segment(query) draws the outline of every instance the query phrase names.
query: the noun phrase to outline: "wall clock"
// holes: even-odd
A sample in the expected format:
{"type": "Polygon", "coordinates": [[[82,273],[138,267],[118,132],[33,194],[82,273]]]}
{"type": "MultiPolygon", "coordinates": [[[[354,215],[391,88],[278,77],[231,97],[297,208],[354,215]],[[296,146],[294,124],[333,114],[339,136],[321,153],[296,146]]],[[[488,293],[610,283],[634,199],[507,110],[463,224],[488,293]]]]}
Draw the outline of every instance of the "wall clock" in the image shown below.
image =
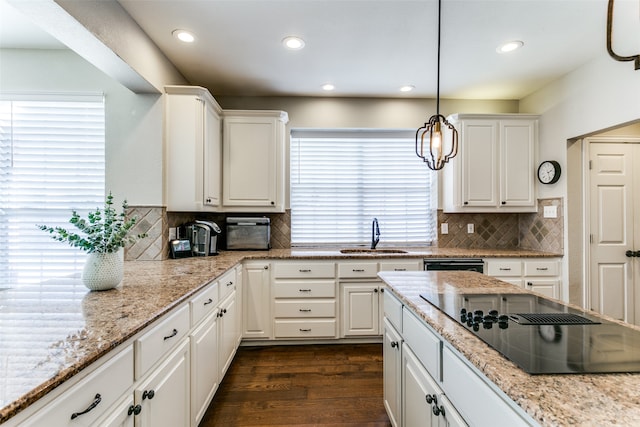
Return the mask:
{"type": "Polygon", "coordinates": [[[538,179],[542,184],[551,184],[555,183],[559,180],[561,173],[561,169],[560,164],[556,161],[551,160],[549,161],[544,161],[539,165],[537,173],[538,179]]]}

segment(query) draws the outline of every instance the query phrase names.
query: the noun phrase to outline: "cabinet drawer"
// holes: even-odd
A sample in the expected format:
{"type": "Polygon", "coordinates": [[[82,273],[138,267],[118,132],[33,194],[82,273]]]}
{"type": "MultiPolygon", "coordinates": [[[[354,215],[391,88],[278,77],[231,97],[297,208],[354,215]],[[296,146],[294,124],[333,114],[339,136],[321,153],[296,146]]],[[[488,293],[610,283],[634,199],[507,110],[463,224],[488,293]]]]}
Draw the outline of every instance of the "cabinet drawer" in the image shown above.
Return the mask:
{"type": "Polygon", "coordinates": [[[333,263],[296,262],[279,262],[274,264],[274,278],[333,278],[335,275],[335,264],[333,263]]]}
{"type": "Polygon", "coordinates": [[[236,269],[234,268],[224,274],[218,279],[219,287],[219,297],[220,301],[224,300],[232,291],[236,289],[237,282],[236,269]]]}
{"type": "Polygon", "coordinates": [[[506,277],[511,276],[521,276],[522,272],[522,265],[521,261],[511,261],[491,260],[487,262],[487,275],[492,276],[506,277]]]}
{"type": "Polygon", "coordinates": [[[325,337],[336,338],[336,319],[327,319],[325,320],[275,320],[275,338],[325,337]]]}
{"type": "Polygon", "coordinates": [[[341,278],[373,278],[377,277],[377,262],[364,262],[360,263],[338,263],[338,276],[341,278]]]}
{"type": "Polygon", "coordinates": [[[191,325],[192,327],[196,325],[208,314],[212,312],[216,309],[219,300],[218,297],[218,290],[219,286],[218,282],[214,282],[190,300],[191,314],[191,325]]]}
{"type": "Polygon", "coordinates": [[[106,414],[106,410],[110,409],[120,399],[133,383],[134,366],[132,345],[128,347],[91,373],[27,420],[22,426],[71,426],[75,427],[82,426],[94,426],[98,418],[106,414]],[[92,409],[83,414],[77,415],[86,410],[95,402],[99,402],[92,409]]]}
{"type": "Polygon", "coordinates": [[[336,313],[336,305],[335,300],[310,300],[306,301],[292,300],[281,300],[275,302],[275,317],[281,318],[286,317],[290,318],[311,317],[335,317],[336,313]]]}
{"type": "Polygon", "coordinates": [[[421,260],[406,260],[404,261],[385,261],[379,263],[379,271],[421,271],[421,260]]]}
{"type": "Polygon", "coordinates": [[[148,370],[153,365],[168,351],[182,339],[187,333],[189,329],[189,306],[184,306],[160,321],[141,337],[135,341],[135,376],[136,380],[141,378],[148,370]]]}
{"type": "Polygon", "coordinates": [[[387,290],[383,294],[383,307],[384,315],[389,321],[396,329],[397,331],[402,332],[402,308],[403,306],[400,300],[397,299],[391,292],[387,290]]]}
{"type": "Polygon", "coordinates": [[[280,282],[276,281],[273,286],[274,296],[276,298],[334,298],[336,294],[336,288],[334,280],[326,280],[322,281],[318,280],[316,281],[294,281],[280,282]]]}
{"type": "Polygon", "coordinates": [[[558,276],[559,271],[559,263],[556,261],[525,261],[524,266],[524,276],[558,276]]]}
{"type": "Polygon", "coordinates": [[[402,322],[403,330],[402,332],[406,343],[412,350],[433,378],[440,379],[440,353],[441,339],[433,332],[420,320],[406,309],[403,309],[403,315],[402,322]]]}

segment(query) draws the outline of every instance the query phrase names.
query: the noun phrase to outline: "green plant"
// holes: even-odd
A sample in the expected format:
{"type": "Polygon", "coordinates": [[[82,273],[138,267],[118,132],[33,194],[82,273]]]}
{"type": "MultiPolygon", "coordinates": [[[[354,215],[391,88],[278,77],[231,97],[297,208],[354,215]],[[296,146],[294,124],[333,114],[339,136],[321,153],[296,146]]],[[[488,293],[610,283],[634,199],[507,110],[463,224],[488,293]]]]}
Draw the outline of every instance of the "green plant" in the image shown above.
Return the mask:
{"type": "Polygon", "coordinates": [[[69,221],[82,233],[80,234],[68,231],[61,227],[49,227],[45,225],[37,225],[41,230],[51,233],[54,240],[68,243],[73,247],[77,247],[89,253],[112,253],[139,239],[146,237],[146,233],[140,234],[131,234],[131,230],[137,221],[137,217],[126,218],[124,210],[128,207],[126,200],[122,203],[122,212],[117,214],[113,206],[113,197],[110,191],[105,201],[104,209],[98,208],[94,211],[88,213],[87,219],[81,218],[79,214],[74,210],[69,221]]]}

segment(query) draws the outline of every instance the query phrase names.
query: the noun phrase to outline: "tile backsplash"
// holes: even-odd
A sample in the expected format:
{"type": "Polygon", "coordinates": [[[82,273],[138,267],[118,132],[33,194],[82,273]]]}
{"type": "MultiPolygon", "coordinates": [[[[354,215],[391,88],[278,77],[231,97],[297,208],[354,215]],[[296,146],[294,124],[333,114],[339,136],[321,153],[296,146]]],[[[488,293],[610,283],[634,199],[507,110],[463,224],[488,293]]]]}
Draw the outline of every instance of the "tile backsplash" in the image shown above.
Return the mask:
{"type": "MultiPolygon", "coordinates": [[[[561,198],[538,199],[538,213],[473,213],[451,214],[438,211],[438,240],[436,246],[444,248],[467,248],[528,249],[563,254],[563,206],[561,198]],[[545,218],[543,214],[545,206],[557,206],[557,218],[545,218]],[[440,226],[443,222],[448,224],[448,234],[442,235],[440,226]],[[474,224],[474,233],[467,233],[467,224],[474,224]]],[[[227,216],[268,216],[271,220],[271,247],[275,249],[285,249],[291,247],[291,211],[272,214],[233,214],[211,213],[168,212],[163,207],[130,206],[126,215],[137,215],[139,219],[135,229],[136,233],[147,233],[148,237],[127,248],[125,260],[158,260],[167,259],[169,251],[168,229],[196,219],[214,221],[223,229],[227,216]]],[[[224,248],[223,240],[220,247],[224,248]]]]}

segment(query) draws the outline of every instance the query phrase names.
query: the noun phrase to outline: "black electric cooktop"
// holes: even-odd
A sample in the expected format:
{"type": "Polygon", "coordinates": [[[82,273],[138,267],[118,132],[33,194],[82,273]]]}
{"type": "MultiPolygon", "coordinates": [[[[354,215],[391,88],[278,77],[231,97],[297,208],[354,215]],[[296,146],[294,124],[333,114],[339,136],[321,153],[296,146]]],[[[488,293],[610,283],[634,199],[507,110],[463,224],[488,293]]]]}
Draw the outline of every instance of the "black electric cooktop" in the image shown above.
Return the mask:
{"type": "Polygon", "coordinates": [[[601,319],[533,294],[461,294],[421,293],[421,297],[447,314],[526,372],[532,374],[605,373],[640,372],[640,331],[601,319]]]}

